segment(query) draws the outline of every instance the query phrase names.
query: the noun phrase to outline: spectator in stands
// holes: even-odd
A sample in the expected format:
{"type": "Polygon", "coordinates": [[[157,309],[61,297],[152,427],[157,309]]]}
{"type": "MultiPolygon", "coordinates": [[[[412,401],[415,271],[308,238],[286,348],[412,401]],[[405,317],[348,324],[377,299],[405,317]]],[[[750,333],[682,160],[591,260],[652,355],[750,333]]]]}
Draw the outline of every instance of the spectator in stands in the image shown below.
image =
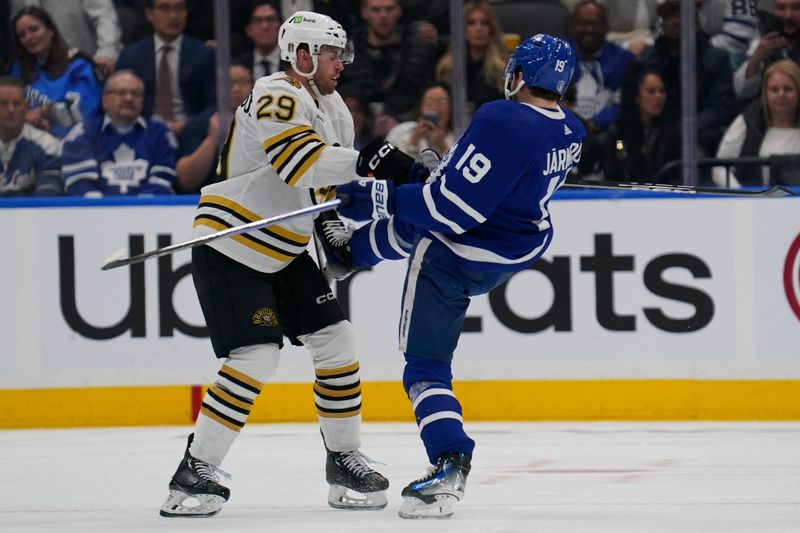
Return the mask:
{"type": "MultiPolygon", "coordinates": [[[[176,167],[177,179],[177,193],[198,194],[201,188],[220,180],[216,174],[216,166],[220,133],[219,114],[215,111],[207,114],[203,113],[198,115],[190,122],[180,140],[176,167]]],[[[230,92],[230,108],[235,113],[236,108],[245,100],[252,90],[254,83],[252,72],[245,64],[235,63],[229,67],[230,92]]]]}
{"type": "Polygon", "coordinates": [[[573,110],[584,123],[586,127],[588,140],[606,130],[619,119],[619,103],[621,82],[626,68],[633,55],[616,44],[606,40],[608,22],[606,8],[593,0],[584,0],[577,5],[571,14],[570,25],[571,37],[568,41],[576,51],[578,62],[572,81],[575,92],[575,103],[573,110]]]}
{"type": "Polygon", "coordinates": [[[117,69],[131,69],[145,82],[145,91],[143,113],[145,117],[155,117],[165,122],[172,133],[179,137],[190,118],[215,106],[215,72],[213,51],[198,40],[183,34],[187,17],[186,0],[146,0],[145,15],[153,26],[154,34],[128,47],[124,48],[117,63],[117,69]]]}
{"type": "Polygon", "coordinates": [[[424,90],[419,103],[419,113],[416,120],[401,123],[390,130],[385,139],[415,159],[419,161],[420,153],[427,148],[434,149],[441,157],[456,140],[452,128],[451,117],[450,90],[447,86],[440,83],[435,83],[424,90]]]}
{"type": "Polygon", "coordinates": [[[242,63],[250,69],[255,79],[262,77],[281,70],[280,51],[278,47],[278,33],[282,20],[274,1],[266,0],[259,0],[254,3],[249,20],[245,28],[246,35],[252,42],[252,48],[238,58],[238,62],[242,63]]]}
{"type": "Polygon", "coordinates": [[[778,60],[786,58],[800,64],[800,0],[774,0],[771,12],[764,12],[759,27],[760,36],[751,42],[748,59],[736,71],[734,77],[734,84],[736,95],[740,100],[748,101],[756,97],[762,84],[761,76],[763,71],[772,63],[778,60]]]}
{"type": "Polygon", "coordinates": [[[362,94],[356,88],[352,87],[346,87],[339,92],[347,107],[350,113],[354,123],[354,149],[359,150],[373,139],[371,119],[366,102],[362,94]]]}
{"type": "Polygon", "coordinates": [[[435,150],[441,157],[456,140],[451,128],[451,97],[448,87],[442,84],[434,84],[427,88],[423,93],[419,106],[419,115],[416,121],[410,121],[401,123],[388,132],[385,139],[416,160],[419,160],[421,152],[428,148],[435,150]]]}
{"type": "MultiPolygon", "coordinates": [[[[605,174],[608,179],[620,181],[653,182],[665,163],[681,158],[680,127],[667,118],[664,112],[668,96],[663,79],[657,71],[649,69],[637,62],[632,62],[623,80],[621,105],[622,111],[619,122],[609,129],[607,139],[605,174]]],[[[680,173],[676,172],[665,179],[670,182],[680,183],[680,173]]]]}
{"type": "Polygon", "coordinates": [[[717,158],[756,157],[766,157],[782,154],[793,154],[794,158],[785,158],[778,164],[767,167],[760,165],[739,165],[733,168],[733,175],[728,176],[723,167],[714,167],[713,180],[717,185],[737,187],[744,185],[768,185],[774,183],[800,184],[800,117],[800,67],[792,60],[784,59],[771,64],[764,73],[761,98],[752,102],[733,122],[724,136],[717,154],[717,158]]]}
{"type": "Polygon", "coordinates": [[[62,155],[64,184],[67,194],[91,197],[114,195],[149,195],[174,193],[176,153],[177,145],[174,137],[162,122],[145,119],[141,114],[143,106],[144,82],[131,70],[121,70],[113,73],[105,83],[102,101],[105,114],[88,120],[75,126],[64,140],[62,155]]]}
{"type": "Polygon", "coordinates": [[[450,42],[449,19],[449,8],[450,0],[402,0],[403,15],[398,23],[408,31],[419,36],[423,40],[434,47],[434,56],[439,59],[447,48],[450,42]]]}
{"type": "MultiPolygon", "coordinates": [[[[725,130],[736,115],[735,98],[732,85],[731,65],[726,52],[713,46],[705,35],[698,31],[696,44],[697,126],[699,143],[706,155],[714,154],[725,130]]],[[[659,72],[665,84],[667,95],[665,118],[676,123],[681,120],[681,45],[680,0],[667,0],[657,8],[662,21],[664,33],[657,39],[655,44],[644,51],[640,58],[645,65],[659,72]]]]}
{"type": "Polygon", "coordinates": [[[27,6],[40,7],[49,13],[65,42],[69,47],[77,49],[89,57],[93,58],[95,64],[104,77],[111,73],[121,47],[121,33],[119,21],[112,0],[10,0],[14,11],[27,6]]]}
{"type": "Polygon", "coordinates": [[[353,36],[356,60],[341,74],[340,86],[354,85],[362,91],[370,104],[378,104],[375,109],[384,108],[375,114],[375,131],[380,137],[400,121],[410,119],[423,87],[433,80],[435,64],[435,51],[432,45],[415,33],[403,29],[398,23],[402,13],[401,0],[361,0],[361,14],[367,25],[357,29],[353,36]]]}
{"type": "Polygon", "coordinates": [[[25,195],[49,196],[62,194],[60,151],[60,142],[53,136],[26,123],[25,118],[27,107],[24,84],[20,79],[10,76],[1,76],[0,81],[0,196],[25,195]]]}
{"type": "MultiPolygon", "coordinates": [[[[484,0],[468,1],[464,7],[465,22],[464,33],[466,44],[466,54],[467,101],[471,103],[473,110],[488,101],[504,98],[503,87],[504,72],[507,58],[507,50],[503,41],[503,33],[494,11],[489,3],[484,0]]],[[[447,85],[452,84],[453,62],[452,52],[448,51],[440,60],[436,68],[436,78],[438,82],[447,85]]]]}
{"type": "Polygon", "coordinates": [[[657,8],[662,0],[597,0],[606,7],[608,13],[609,27],[608,39],[624,47],[636,56],[640,55],[646,47],[653,44],[654,40],[652,29],[657,13],[657,8]]]}
{"type": "Polygon", "coordinates": [[[747,47],[750,42],[757,34],[757,23],[758,19],[756,1],[726,0],[697,0],[698,6],[698,21],[703,32],[711,38],[711,44],[727,52],[733,69],[738,68],[746,58],[747,47]]]}
{"type": "Polygon", "coordinates": [[[28,85],[27,96],[29,107],[26,120],[60,138],[76,123],[94,116],[100,112],[100,101],[101,87],[94,72],[93,61],[79,52],[74,54],[69,50],[49,14],[39,7],[25,7],[12,16],[12,26],[14,30],[14,59],[10,74],[21,79],[28,85]]]}

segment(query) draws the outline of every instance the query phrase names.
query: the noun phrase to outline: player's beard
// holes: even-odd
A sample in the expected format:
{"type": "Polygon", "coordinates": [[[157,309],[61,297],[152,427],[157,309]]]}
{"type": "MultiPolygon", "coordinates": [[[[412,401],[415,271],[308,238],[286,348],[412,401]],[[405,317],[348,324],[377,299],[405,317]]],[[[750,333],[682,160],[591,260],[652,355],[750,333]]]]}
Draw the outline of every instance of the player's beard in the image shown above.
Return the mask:
{"type": "Polygon", "coordinates": [[[328,95],[332,94],[335,90],[337,84],[331,77],[323,78],[316,74],[313,77],[314,84],[316,85],[318,91],[323,95],[328,95]]]}

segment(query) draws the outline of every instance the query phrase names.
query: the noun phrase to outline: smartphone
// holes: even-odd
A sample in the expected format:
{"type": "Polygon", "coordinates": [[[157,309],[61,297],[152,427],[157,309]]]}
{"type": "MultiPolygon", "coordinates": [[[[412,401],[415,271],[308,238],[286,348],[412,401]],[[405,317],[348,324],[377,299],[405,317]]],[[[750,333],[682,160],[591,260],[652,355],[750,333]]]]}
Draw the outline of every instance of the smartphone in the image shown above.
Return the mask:
{"type": "Polygon", "coordinates": [[[436,113],[422,113],[422,118],[434,124],[434,125],[438,125],[438,114],[436,113]]]}
{"type": "Polygon", "coordinates": [[[761,35],[771,32],[776,31],[783,35],[784,25],[782,20],[772,14],[772,12],[764,10],[758,10],[758,25],[761,35]]]}

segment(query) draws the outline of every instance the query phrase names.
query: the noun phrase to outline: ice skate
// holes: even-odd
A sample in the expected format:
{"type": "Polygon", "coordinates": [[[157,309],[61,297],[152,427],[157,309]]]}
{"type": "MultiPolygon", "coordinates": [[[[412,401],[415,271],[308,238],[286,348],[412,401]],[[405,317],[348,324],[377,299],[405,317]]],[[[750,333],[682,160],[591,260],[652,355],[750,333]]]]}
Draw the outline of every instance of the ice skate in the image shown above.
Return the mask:
{"type": "Polygon", "coordinates": [[[339,509],[360,510],[376,510],[385,508],[388,502],[385,491],[389,486],[388,480],[382,475],[368,466],[366,457],[357,450],[345,452],[334,452],[327,450],[326,479],[330,486],[328,498],[328,502],[331,507],[339,509]]]}
{"type": "Polygon", "coordinates": [[[319,214],[314,222],[317,246],[323,249],[326,260],[325,268],[336,280],[343,280],[357,270],[353,265],[349,244],[353,232],[339,217],[335,211],[326,211],[319,214]]]}
{"type": "Polygon", "coordinates": [[[470,471],[471,456],[463,453],[450,452],[444,454],[439,457],[435,466],[429,468],[426,476],[409,484],[403,489],[402,494],[404,501],[398,514],[402,518],[450,518],[453,514],[456,503],[463,498],[467,477],[470,471]]]}
{"type": "Polygon", "coordinates": [[[208,517],[216,515],[230,496],[230,490],[219,483],[218,472],[228,477],[221,469],[192,457],[188,451],[194,436],[190,435],[185,454],[169,484],[169,496],[161,508],[160,515],[166,517],[208,517]]]}

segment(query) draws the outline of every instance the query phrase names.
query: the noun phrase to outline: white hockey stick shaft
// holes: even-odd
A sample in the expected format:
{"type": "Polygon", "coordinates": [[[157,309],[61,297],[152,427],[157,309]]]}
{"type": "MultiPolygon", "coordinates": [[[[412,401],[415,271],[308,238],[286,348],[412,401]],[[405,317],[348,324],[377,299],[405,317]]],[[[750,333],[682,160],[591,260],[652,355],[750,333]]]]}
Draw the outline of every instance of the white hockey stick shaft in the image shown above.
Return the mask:
{"type": "Polygon", "coordinates": [[[119,252],[110,257],[102,264],[101,269],[106,270],[138,263],[146,260],[171,254],[178,251],[206,244],[220,239],[226,238],[256,230],[282,222],[301,217],[313,215],[328,210],[334,209],[342,203],[340,199],[333,200],[271,217],[254,221],[246,224],[230,228],[190,240],[129,257],[121,257],[119,252]]]}

